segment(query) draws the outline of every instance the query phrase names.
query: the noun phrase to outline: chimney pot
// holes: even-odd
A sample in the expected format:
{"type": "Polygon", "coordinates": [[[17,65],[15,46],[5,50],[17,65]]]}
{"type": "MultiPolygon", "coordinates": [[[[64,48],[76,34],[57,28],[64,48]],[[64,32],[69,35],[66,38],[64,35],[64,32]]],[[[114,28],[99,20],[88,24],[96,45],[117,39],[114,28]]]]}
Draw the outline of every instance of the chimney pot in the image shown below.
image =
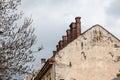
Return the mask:
{"type": "Polygon", "coordinates": [[[71,40],[74,40],[76,38],[77,34],[76,35],[77,31],[76,24],[75,22],[72,22],[70,25],[71,36],[71,40]]]}
{"type": "Polygon", "coordinates": [[[76,22],[76,23],[80,23],[80,21],[81,17],[77,17],[75,18],[76,22]]]}
{"type": "Polygon", "coordinates": [[[43,58],[41,60],[41,67],[45,64],[46,60],[47,59],[43,58]]]}
{"type": "Polygon", "coordinates": [[[67,29],[66,33],[67,31],[67,35],[70,35],[70,29],[67,29]]]}
{"type": "Polygon", "coordinates": [[[67,32],[67,43],[71,42],[71,33],[69,28],[66,32],[67,32]]]}
{"type": "Polygon", "coordinates": [[[67,44],[67,36],[62,36],[63,42],[63,43],[64,48],[67,44]]]}
{"type": "Polygon", "coordinates": [[[73,21],[70,25],[71,30],[72,29],[75,29],[76,27],[76,23],[74,22],[73,21]]]}
{"type": "Polygon", "coordinates": [[[43,57],[41,60],[41,63],[45,63],[46,61],[45,57],[44,59],[43,57]]]}
{"type": "Polygon", "coordinates": [[[61,39],[59,42],[59,49],[62,49],[63,47],[63,41],[61,39]]]}
{"type": "Polygon", "coordinates": [[[80,22],[81,18],[82,17],[77,17],[75,18],[76,22],[76,26],[77,32],[76,30],[77,38],[81,33],[81,20],[80,22]]]}
{"type": "Polygon", "coordinates": [[[56,45],[57,51],[59,51],[59,45],[56,45]]]}

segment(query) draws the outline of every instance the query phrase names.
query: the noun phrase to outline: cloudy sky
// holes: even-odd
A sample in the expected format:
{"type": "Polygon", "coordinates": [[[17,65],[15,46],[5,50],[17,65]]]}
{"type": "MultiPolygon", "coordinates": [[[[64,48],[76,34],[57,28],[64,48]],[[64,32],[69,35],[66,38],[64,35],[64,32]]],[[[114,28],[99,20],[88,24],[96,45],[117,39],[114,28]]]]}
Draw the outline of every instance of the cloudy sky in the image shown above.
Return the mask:
{"type": "Polygon", "coordinates": [[[24,13],[24,17],[25,16],[29,17],[32,16],[33,22],[32,26],[36,29],[35,34],[37,35],[37,39],[36,46],[38,46],[43,45],[44,49],[39,53],[36,53],[35,56],[37,58],[35,63],[34,63],[36,68],[40,67],[40,59],[45,57],[46,58],[50,57],[52,55],[52,51],[56,49],[56,46],[58,42],[61,38],[61,36],[66,34],[66,29],[68,29],[71,22],[73,22],[75,17],[78,16],[83,17],[81,18],[82,26],[82,32],[96,24],[99,24],[105,28],[110,32],[116,36],[120,39],[120,31],[119,33],[120,25],[120,4],[119,6],[120,0],[23,0],[22,2],[21,9],[24,13]]]}

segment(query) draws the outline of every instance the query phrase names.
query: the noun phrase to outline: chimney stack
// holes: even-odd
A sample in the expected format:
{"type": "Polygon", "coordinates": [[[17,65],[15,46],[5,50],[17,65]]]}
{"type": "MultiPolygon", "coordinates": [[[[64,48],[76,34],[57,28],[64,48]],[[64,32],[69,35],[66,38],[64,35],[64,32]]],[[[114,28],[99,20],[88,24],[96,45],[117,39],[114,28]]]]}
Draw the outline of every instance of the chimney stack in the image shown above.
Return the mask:
{"type": "MultiPolygon", "coordinates": [[[[67,35],[66,36],[62,36],[62,40],[59,41],[57,47],[56,45],[57,50],[55,51],[58,51],[62,49],[63,48],[73,40],[77,38],[79,35],[80,37],[81,31],[81,17],[76,17],[75,20],[75,22],[72,22],[70,25],[70,29],[67,29],[66,31],[67,35]]],[[[52,52],[55,53],[57,52],[52,52]]],[[[53,55],[54,55],[54,54],[53,53],[53,55]]]]}
{"type": "Polygon", "coordinates": [[[63,43],[64,48],[67,44],[67,36],[62,36],[63,42],[63,43]]]}
{"type": "Polygon", "coordinates": [[[43,66],[45,64],[46,60],[47,59],[43,58],[41,60],[41,66],[43,66]]]}
{"type": "Polygon", "coordinates": [[[59,49],[62,49],[63,47],[63,41],[61,39],[59,42],[59,49]]]}
{"type": "Polygon", "coordinates": [[[76,30],[77,36],[78,37],[81,33],[81,20],[80,22],[81,17],[77,17],[75,18],[76,22],[76,26],[77,32],[76,30]]]}
{"type": "Polygon", "coordinates": [[[58,51],[53,51],[53,55],[55,58],[55,56],[57,52],[58,51]]]}
{"type": "Polygon", "coordinates": [[[59,45],[56,45],[57,51],[59,51],[59,45]]]}
{"type": "Polygon", "coordinates": [[[71,33],[69,28],[66,32],[67,34],[67,43],[70,43],[71,41],[71,33]]]}
{"type": "Polygon", "coordinates": [[[77,38],[77,34],[76,29],[77,31],[76,24],[75,22],[72,22],[70,25],[71,36],[71,40],[75,40],[73,39],[77,38]]]}

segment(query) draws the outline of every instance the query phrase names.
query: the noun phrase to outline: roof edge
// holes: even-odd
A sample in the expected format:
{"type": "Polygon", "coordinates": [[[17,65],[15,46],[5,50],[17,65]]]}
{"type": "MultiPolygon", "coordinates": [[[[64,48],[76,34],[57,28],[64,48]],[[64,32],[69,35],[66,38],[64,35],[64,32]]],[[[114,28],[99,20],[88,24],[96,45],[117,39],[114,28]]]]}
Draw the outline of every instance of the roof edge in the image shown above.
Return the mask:
{"type": "Polygon", "coordinates": [[[106,29],[100,25],[98,24],[96,24],[94,25],[82,33],[80,34],[82,35],[86,33],[88,31],[97,26],[98,26],[103,29],[111,35],[116,39],[119,41],[120,41],[120,39],[119,39],[114,35],[106,29]]]}

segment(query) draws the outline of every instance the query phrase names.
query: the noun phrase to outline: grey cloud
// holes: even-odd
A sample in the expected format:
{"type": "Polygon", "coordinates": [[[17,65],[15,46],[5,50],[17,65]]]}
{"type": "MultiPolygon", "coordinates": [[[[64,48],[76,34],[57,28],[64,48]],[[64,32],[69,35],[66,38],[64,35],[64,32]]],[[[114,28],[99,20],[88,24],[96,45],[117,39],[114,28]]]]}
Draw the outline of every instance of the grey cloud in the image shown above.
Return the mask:
{"type": "Polygon", "coordinates": [[[25,0],[27,1],[23,1],[24,5],[26,5],[26,7],[30,7],[41,6],[56,6],[64,4],[68,4],[72,2],[72,3],[76,2],[72,0],[33,0],[35,1],[31,0],[25,0]]]}
{"type": "Polygon", "coordinates": [[[119,6],[120,0],[110,0],[111,2],[107,8],[105,9],[106,13],[105,16],[106,14],[105,19],[105,25],[106,25],[108,29],[111,33],[119,38],[120,38],[119,30],[120,20],[120,4],[119,6]]]}
{"type": "Polygon", "coordinates": [[[107,9],[106,11],[108,15],[112,16],[116,18],[120,18],[120,0],[113,0],[110,5],[107,9]]]}

